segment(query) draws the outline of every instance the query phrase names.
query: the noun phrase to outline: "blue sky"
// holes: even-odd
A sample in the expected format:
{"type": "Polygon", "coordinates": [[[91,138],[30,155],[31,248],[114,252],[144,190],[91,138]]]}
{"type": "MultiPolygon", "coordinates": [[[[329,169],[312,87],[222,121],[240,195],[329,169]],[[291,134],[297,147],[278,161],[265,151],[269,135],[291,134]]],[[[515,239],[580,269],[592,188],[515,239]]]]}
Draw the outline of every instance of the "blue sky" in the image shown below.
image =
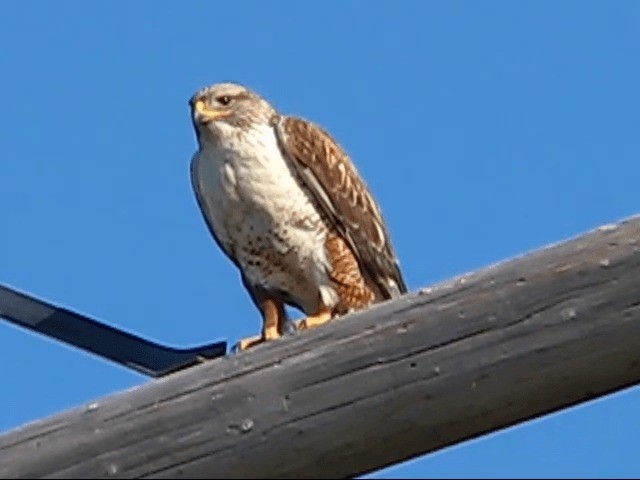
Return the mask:
{"type": "MultiPolygon", "coordinates": [[[[108,2],[4,2],[0,4],[0,181],[0,281],[163,343],[184,346],[225,339],[231,341],[259,331],[259,318],[234,269],[210,239],[191,191],[187,169],[195,144],[186,101],[202,85],[229,80],[242,82],[262,93],[282,111],[306,117],[326,126],[349,152],[381,204],[411,290],[550,244],[640,212],[637,192],[640,175],[640,2],[577,1],[391,2],[108,2]]],[[[635,388],[374,473],[371,477],[639,477],[640,389],[635,388]]],[[[0,432],[148,381],[146,377],[0,322],[0,354],[4,361],[0,402],[0,432]]]]}

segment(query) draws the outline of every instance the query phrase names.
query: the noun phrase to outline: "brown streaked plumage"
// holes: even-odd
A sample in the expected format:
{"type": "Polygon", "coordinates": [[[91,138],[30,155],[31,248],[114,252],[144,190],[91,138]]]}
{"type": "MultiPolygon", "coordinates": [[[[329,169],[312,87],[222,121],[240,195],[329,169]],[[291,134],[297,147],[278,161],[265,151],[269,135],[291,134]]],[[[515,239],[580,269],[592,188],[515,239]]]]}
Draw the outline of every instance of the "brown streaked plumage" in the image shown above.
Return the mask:
{"type": "Polygon", "coordinates": [[[326,247],[332,262],[332,268],[329,276],[335,281],[340,301],[334,308],[333,313],[337,315],[344,314],[351,310],[357,310],[365,307],[369,305],[375,300],[376,296],[372,288],[368,286],[364,276],[361,271],[359,263],[352,249],[344,238],[336,232],[333,231],[328,234],[326,241],[326,247]]]}
{"type": "Polygon", "coordinates": [[[197,92],[190,101],[199,148],[191,163],[192,181],[200,209],[215,240],[240,270],[243,282],[263,316],[263,331],[261,335],[240,342],[241,349],[282,336],[285,326],[284,303],[296,306],[308,316],[297,325],[299,329],[311,328],[352,310],[360,310],[374,303],[399,296],[407,291],[381,211],[347,154],[325,130],[307,120],[278,114],[268,102],[247,88],[234,84],[217,84],[197,92]]]}
{"type": "Polygon", "coordinates": [[[310,122],[292,117],[280,117],[276,129],[283,149],[294,161],[295,166],[305,186],[311,190],[314,197],[330,223],[351,248],[365,274],[374,284],[368,286],[375,291],[378,297],[388,299],[406,292],[406,287],[380,210],[349,157],[346,153],[325,130],[310,122]]]}

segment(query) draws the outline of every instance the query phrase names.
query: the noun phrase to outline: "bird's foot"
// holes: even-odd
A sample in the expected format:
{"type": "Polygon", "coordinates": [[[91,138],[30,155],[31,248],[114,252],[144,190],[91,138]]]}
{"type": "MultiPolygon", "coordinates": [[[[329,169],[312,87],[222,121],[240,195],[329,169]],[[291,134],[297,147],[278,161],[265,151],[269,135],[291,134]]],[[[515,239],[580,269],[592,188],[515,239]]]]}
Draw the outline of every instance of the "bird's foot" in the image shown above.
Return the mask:
{"type": "Polygon", "coordinates": [[[264,330],[263,334],[251,337],[246,338],[239,341],[234,345],[233,350],[235,352],[246,350],[264,342],[273,340],[277,339],[281,337],[280,333],[276,327],[269,327],[264,330]]]}
{"type": "Polygon", "coordinates": [[[305,330],[309,329],[314,328],[328,322],[332,319],[332,314],[331,310],[327,308],[323,308],[317,313],[313,315],[307,317],[297,322],[296,327],[297,330],[305,330]]]}
{"type": "Polygon", "coordinates": [[[264,338],[260,335],[250,337],[239,340],[233,347],[232,351],[236,353],[242,351],[246,350],[259,344],[264,342],[264,338]]]}

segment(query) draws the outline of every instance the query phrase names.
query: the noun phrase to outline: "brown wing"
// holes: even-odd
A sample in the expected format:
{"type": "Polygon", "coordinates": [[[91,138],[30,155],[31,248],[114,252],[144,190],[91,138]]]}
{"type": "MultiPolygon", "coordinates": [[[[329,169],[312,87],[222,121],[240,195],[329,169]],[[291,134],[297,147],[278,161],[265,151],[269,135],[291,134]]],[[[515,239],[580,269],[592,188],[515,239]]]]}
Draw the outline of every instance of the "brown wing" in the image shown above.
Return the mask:
{"type": "Polygon", "coordinates": [[[275,120],[275,129],[283,154],[288,158],[302,183],[315,200],[337,232],[346,239],[358,260],[364,275],[372,280],[384,299],[393,298],[407,291],[391,241],[380,210],[365,184],[348,156],[326,131],[310,122],[293,117],[281,116],[275,120]]]}

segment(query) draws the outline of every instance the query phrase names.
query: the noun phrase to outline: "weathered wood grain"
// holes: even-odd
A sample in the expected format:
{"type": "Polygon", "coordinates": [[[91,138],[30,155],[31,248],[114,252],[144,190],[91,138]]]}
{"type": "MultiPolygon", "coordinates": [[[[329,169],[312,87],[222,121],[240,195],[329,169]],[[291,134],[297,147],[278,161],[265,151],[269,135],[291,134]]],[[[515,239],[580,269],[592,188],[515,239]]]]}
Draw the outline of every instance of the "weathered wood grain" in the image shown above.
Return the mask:
{"type": "Polygon", "coordinates": [[[640,216],[418,292],[307,332],[193,368],[15,430],[0,437],[0,477],[121,477],[187,478],[202,477],[350,477],[612,392],[640,382],[640,216]]]}

